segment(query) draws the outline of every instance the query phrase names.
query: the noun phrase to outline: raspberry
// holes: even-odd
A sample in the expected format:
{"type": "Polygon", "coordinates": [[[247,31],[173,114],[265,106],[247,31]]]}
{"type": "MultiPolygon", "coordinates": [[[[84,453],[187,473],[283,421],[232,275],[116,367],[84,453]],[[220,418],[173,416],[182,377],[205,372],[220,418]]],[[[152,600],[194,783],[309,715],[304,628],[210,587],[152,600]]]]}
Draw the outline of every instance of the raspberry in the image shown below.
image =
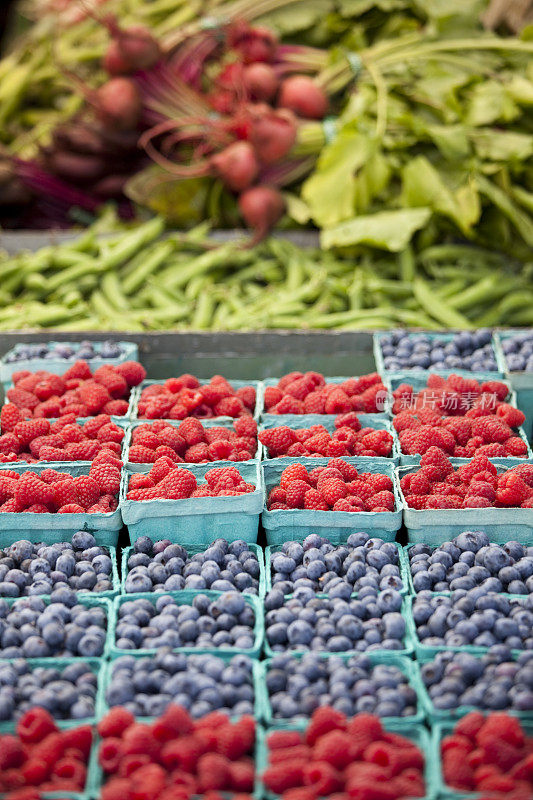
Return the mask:
{"type": "Polygon", "coordinates": [[[313,488],[309,488],[305,495],[304,502],[304,508],[311,510],[316,510],[329,511],[329,506],[327,502],[326,502],[319,491],[313,488]]]}
{"type": "Polygon", "coordinates": [[[295,433],[288,426],[281,426],[281,427],[264,430],[259,435],[259,440],[267,448],[270,457],[275,457],[286,454],[287,451],[296,440],[295,433]]]}
{"type": "Polygon", "coordinates": [[[471,767],[466,763],[463,750],[459,748],[453,748],[442,753],[442,769],[444,781],[447,785],[457,789],[472,791],[475,787],[474,773],[471,767]]]}
{"type": "Polygon", "coordinates": [[[99,413],[110,399],[110,396],[106,389],[100,384],[93,380],[88,380],[78,388],[78,392],[80,400],[87,408],[91,415],[99,413]]]}
{"type": "Polygon", "coordinates": [[[505,455],[510,456],[519,457],[523,457],[527,455],[527,446],[524,440],[523,440],[518,436],[511,436],[505,443],[505,455]]]}
{"type": "Polygon", "coordinates": [[[18,508],[22,510],[35,503],[47,506],[52,506],[54,501],[52,492],[48,485],[43,482],[39,476],[32,472],[24,472],[20,477],[16,485],[14,493],[14,498],[18,508]]]}
{"type": "Polygon", "coordinates": [[[67,369],[63,376],[64,380],[67,381],[75,378],[84,380],[91,378],[91,370],[87,361],[80,359],[75,362],[72,366],[67,369]]]}
{"type": "Polygon", "coordinates": [[[518,506],[528,498],[530,494],[530,487],[517,475],[513,471],[509,471],[500,477],[498,484],[498,488],[496,492],[496,498],[497,502],[504,506],[509,506],[513,507],[518,506]]]}
{"type": "Polygon", "coordinates": [[[180,436],[185,440],[186,444],[190,447],[197,444],[203,443],[205,438],[204,429],[200,421],[193,417],[189,417],[182,421],[177,430],[180,436]]]}
{"type": "Polygon", "coordinates": [[[118,770],[123,754],[122,742],[121,739],[114,737],[108,737],[100,745],[98,756],[98,761],[105,773],[114,773],[118,770]]]}
{"type": "Polygon", "coordinates": [[[453,471],[453,467],[444,453],[438,447],[430,447],[422,457],[420,462],[421,466],[432,466],[438,468],[439,472],[439,479],[444,479],[446,475],[453,471]]]}
{"type": "Polygon", "coordinates": [[[1,409],[0,414],[0,427],[3,432],[14,430],[17,424],[24,420],[24,416],[16,405],[7,402],[1,409]]]}
{"type": "MultiPolygon", "coordinates": [[[[131,463],[153,463],[156,459],[155,451],[141,445],[138,444],[130,446],[127,457],[131,463]]],[[[131,479],[130,484],[131,486],[131,479]]]]}
{"type": "Polygon", "coordinates": [[[305,734],[305,739],[306,743],[312,746],[325,734],[335,730],[344,731],[347,727],[347,721],[344,714],[330,707],[325,706],[317,709],[313,714],[305,734]]]}
{"type": "Polygon", "coordinates": [[[303,778],[305,784],[313,787],[318,796],[327,796],[332,793],[343,788],[344,782],[341,774],[325,761],[316,761],[316,762],[305,765],[303,771],[303,778]]]}
{"type": "Polygon", "coordinates": [[[378,508],[384,508],[390,511],[393,511],[395,507],[395,498],[393,493],[389,491],[381,491],[372,496],[367,502],[367,506],[369,510],[375,510],[378,508]]]}
{"type": "Polygon", "coordinates": [[[351,739],[348,733],[338,730],[333,730],[319,738],[313,749],[313,759],[317,761],[322,761],[326,762],[336,769],[343,770],[352,761],[352,757],[350,749],[351,743],[351,739]]]}
{"type": "Polygon", "coordinates": [[[93,463],[89,472],[90,477],[94,480],[100,489],[101,493],[114,495],[118,493],[120,486],[120,469],[110,464],[104,463],[93,463]]]}
{"type": "MultiPolygon", "coordinates": [[[[274,408],[270,409],[270,413],[283,414],[300,414],[304,413],[304,407],[302,402],[288,395],[284,395],[274,408]]],[[[311,412],[305,411],[306,414],[311,412]]]]}
{"type": "Polygon", "coordinates": [[[326,397],[323,390],[321,389],[309,393],[303,402],[303,413],[308,414],[325,414],[325,405],[326,397]]]}
{"type": "Polygon", "coordinates": [[[273,766],[269,766],[264,772],[262,777],[264,786],[272,792],[276,794],[282,794],[288,790],[303,785],[303,773],[306,762],[299,760],[294,761],[289,761],[273,766]]]}
{"type": "Polygon", "coordinates": [[[93,478],[86,476],[77,476],[73,481],[79,504],[87,508],[95,504],[99,500],[101,492],[98,485],[93,478]]]}
{"type": "Polygon", "coordinates": [[[269,734],[266,741],[269,750],[286,749],[300,745],[303,743],[302,734],[297,731],[282,731],[275,731],[269,734]]]}
{"type": "Polygon", "coordinates": [[[501,740],[515,747],[523,747],[525,743],[525,734],[518,719],[503,712],[493,712],[487,716],[483,725],[478,732],[477,737],[477,743],[482,746],[494,739],[501,740]]]}
{"type": "Polygon", "coordinates": [[[221,726],[217,736],[217,751],[232,761],[237,760],[251,751],[255,741],[255,722],[253,718],[244,716],[237,723],[221,726]]]}
{"type": "Polygon", "coordinates": [[[20,409],[26,409],[33,411],[38,406],[39,402],[38,398],[32,393],[16,387],[7,390],[6,394],[7,400],[12,403],[20,409]]]}
{"type": "Polygon", "coordinates": [[[113,367],[106,366],[104,365],[95,371],[93,376],[94,380],[103,386],[111,397],[117,399],[126,396],[128,392],[128,384],[124,377],[119,374],[113,367]]]}
{"type": "Polygon", "coordinates": [[[133,800],[132,786],[130,780],[126,778],[112,778],[103,785],[100,792],[100,800],[133,800]]]}
{"type": "MultiPolygon", "coordinates": [[[[127,415],[129,405],[127,401],[120,399],[108,401],[104,406],[102,410],[107,415],[113,415],[119,417],[127,415]]],[[[78,416],[84,416],[87,414],[78,414],[78,416]]]]}
{"type": "Polygon", "coordinates": [[[255,769],[253,761],[250,759],[246,760],[236,761],[230,764],[230,782],[231,786],[234,791],[252,791],[254,787],[255,775],[255,769]]]}
{"type": "Polygon", "coordinates": [[[490,443],[494,442],[503,443],[512,435],[512,429],[504,422],[493,416],[488,415],[473,420],[472,425],[472,435],[481,437],[485,443],[490,443]]]}
{"type": "Polygon", "coordinates": [[[51,767],[45,760],[36,758],[32,754],[30,758],[24,763],[20,771],[24,783],[30,785],[39,786],[45,782],[49,775],[51,767]]]}
{"type": "Polygon", "coordinates": [[[267,412],[279,403],[283,396],[283,392],[277,387],[273,387],[267,386],[264,393],[264,405],[267,412]]]}
{"type": "Polygon", "coordinates": [[[121,364],[114,366],[113,370],[125,379],[129,387],[133,387],[142,383],[146,377],[146,371],[139,362],[133,361],[128,361],[121,364]]]}
{"type": "Polygon", "coordinates": [[[215,789],[227,789],[231,783],[230,762],[223,756],[216,753],[207,753],[199,758],[197,768],[197,772],[200,791],[203,792],[215,789]]]}
{"type": "Polygon", "coordinates": [[[284,469],[280,477],[280,487],[285,488],[289,485],[291,481],[300,480],[308,482],[308,473],[306,467],[299,463],[292,464],[284,469]]]}
{"type": "Polygon", "coordinates": [[[63,758],[56,762],[53,768],[52,777],[60,778],[63,781],[67,781],[76,788],[83,790],[86,782],[87,771],[85,766],[77,760],[70,758],[63,758]]]}
{"type": "Polygon", "coordinates": [[[516,747],[500,739],[493,739],[490,741],[486,741],[483,747],[484,762],[488,764],[493,764],[500,768],[503,772],[508,773],[516,764],[520,762],[524,754],[523,747],[516,747]]]}
{"type": "Polygon", "coordinates": [[[97,726],[98,732],[103,738],[110,737],[121,737],[123,734],[135,721],[133,714],[125,708],[119,706],[111,709],[101,720],[97,726]]]}
{"type": "Polygon", "coordinates": [[[20,767],[24,762],[26,755],[20,739],[12,735],[7,734],[0,737],[0,770],[3,770],[20,767]]]}
{"type": "Polygon", "coordinates": [[[164,714],[153,724],[153,731],[155,738],[161,741],[166,741],[179,736],[185,736],[193,732],[193,722],[187,710],[180,706],[172,704],[168,706],[164,714]]]}
{"type": "Polygon", "coordinates": [[[78,504],[74,503],[70,503],[63,506],[58,509],[58,513],[82,513],[86,510],[78,504]]]}
{"type": "Polygon", "coordinates": [[[283,793],[282,800],[316,800],[316,793],[313,788],[309,787],[295,787],[297,788],[290,789],[283,793]]]}
{"type": "Polygon", "coordinates": [[[317,489],[328,505],[332,506],[339,500],[345,497],[347,493],[346,484],[340,479],[337,478],[325,479],[320,478],[317,484],[317,489]]]}
{"type": "Polygon", "coordinates": [[[47,736],[52,733],[56,733],[58,730],[52,717],[49,712],[42,708],[36,707],[26,712],[18,721],[16,728],[16,732],[21,741],[26,744],[34,744],[41,741],[47,736]]]}
{"type": "Polygon", "coordinates": [[[123,749],[124,755],[139,754],[146,754],[154,760],[158,759],[160,752],[160,745],[155,739],[150,725],[138,723],[134,723],[125,730],[122,736],[123,749]]]}
{"type": "Polygon", "coordinates": [[[482,383],[480,388],[482,393],[486,393],[494,395],[499,401],[504,401],[509,393],[509,389],[507,385],[499,381],[487,381],[482,383]]]}
{"type": "Polygon", "coordinates": [[[496,415],[500,418],[511,428],[519,428],[525,422],[525,416],[523,412],[504,402],[499,405],[496,409],[496,415]]]}

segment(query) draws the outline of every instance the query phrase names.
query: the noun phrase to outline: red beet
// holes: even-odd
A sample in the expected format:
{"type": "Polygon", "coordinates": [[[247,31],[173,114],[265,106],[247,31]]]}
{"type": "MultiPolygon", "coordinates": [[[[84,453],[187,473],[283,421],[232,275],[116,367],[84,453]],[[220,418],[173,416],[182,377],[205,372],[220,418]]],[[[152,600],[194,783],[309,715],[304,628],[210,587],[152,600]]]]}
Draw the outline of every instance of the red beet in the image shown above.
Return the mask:
{"type": "Polygon", "coordinates": [[[221,178],[225,185],[233,191],[240,192],[248,188],[256,178],[258,173],[258,165],[254,149],[250,143],[243,141],[233,143],[210,159],[211,166],[217,176],[221,178]]]}
{"type": "Polygon", "coordinates": [[[286,79],[282,82],[279,94],[278,102],[281,107],[289,109],[301,117],[311,119],[322,119],[327,114],[329,103],[328,98],[324,91],[317,85],[312,78],[304,75],[294,75],[286,79]]]}
{"type": "Polygon", "coordinates": [[[110,75],[124,75],[140,70],[149,69],[155,65],[161,56],[161,50],[159,44],[147,27],[136,25],[121,29],[114,17],[109,17],[104,21],[113,38],[103,59],[103,66],[110,75]]]}
{"type": "Polygon", "coordinates": [[[245,64],[249,64],[257,62],[272,62],[275,56],[277,47],[277,41],[275,36],[268,28],[261,26],[250,27],[244,20],[233,24],[230,29],[228,35],[228,44],[240,53],[242,60],[245,64]]]}
{"type": "Polygon", "coordinates": [[[245,67],[243,75],[244,84],[248,92],[251,99],[258,101],[270,101],[276,94],[279,85],[277,77],[272,67],[267,64],[258,62],[245,67]]]}
{"type": "Polygon", "coordinates": [[[282,195],[277,189],[267,186],[256,186],[245,191],[239,198],[239,208],[246,225],[255,231],[252,243],[257,242],[267,234],[280,218],[284,212],[285,204],[282,195]]]}
{"type": "Polygon", "coordinates": [[[97,116],[103,124],[120,131],[131,130],[138,125],[142,109],[141,97],[136,85],[131,79],[124,77],[116,77],[111,79],[94,92],[91,102],[95,107],[97,116]]]}
{"type": "Polygon", "coordinates": [[[252,122],[250,140],[256,150],[259,160],[264,164],[272,164],[285,157],[294,145],[296,138],[296,124],[292,115],[281,110],[271,111],[256,115],[252,122]]]}

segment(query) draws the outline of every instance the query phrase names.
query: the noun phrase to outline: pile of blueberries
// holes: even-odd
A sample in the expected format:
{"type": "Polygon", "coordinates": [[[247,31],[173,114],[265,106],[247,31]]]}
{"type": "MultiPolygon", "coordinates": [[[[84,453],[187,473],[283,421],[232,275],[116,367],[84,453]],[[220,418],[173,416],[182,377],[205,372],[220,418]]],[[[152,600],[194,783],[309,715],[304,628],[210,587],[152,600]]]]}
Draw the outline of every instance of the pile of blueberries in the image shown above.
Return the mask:
{"type": "Polygon", "coordinates": [[[306,653],[300,658],[284,653],[275,655],[268,664],[266,682],[274,719],[308,719],[319,706],[331,706],[350,717],[358,713],[369,713],[384,717],[409,717],[417,713],[417,696],[403,672],[397,666],[384,663],[373,665],[368,655],[358,654],[345,659],[340,656],[321,657],[315,653],[306,653]]]}
{"type": "Polygon", "coordinates": [[[478,587],[484,591],[503,592],[514,594],[533,594],[533,547],[523,545],[515,541],[510,541],[504,545],[490,544],[487,534],[481,531],[465,531],[455,538],[434,549],[424,543],[411,546],[408,551],[413,585],[415,592],[427,590],[438,592],[462,589],[468,590],[478,587]]]}
{"type": "Polygon", "coordinates": [[[520,650],[533,650],[533,595],[512,598],[492,591],[486,591],[482,586],[469,590],[458,589],[448,595],[435,595],[428,591],[421,591],[413,601],[412,612],[418,638],[425,646],[437,646],[460,647],[470,645],[485,648],[498,644],[503,644],[508,648],[520,650]]]}
{"type": "Polygon", "coordinates": [[[330,598],[349,599],[353,592],[358,592],[366,586],[378,590],[393,589],[400,591],[404,588],[400,573],[398,545],[391,543],[387,543],[379,538],[372,538],[366,533],[360,532],[349,535],[346,544],[335,546],[328,540],[315,534],[307,536],[302,543],[291,541],[284,543],[278,552],[272,552],[270,562],[272,581],[272,586],[287,595],[293,593],[296,589],[306,587],[316,592],[328,594],[330,598]]]}
{"type": "Polygon", "coordinates": [[[254,645],[254,635],[255,613],[242,594],[234,591],[224,593],[214,599],[202,593],[196,594],[191,603],[180,605],[170,595],[162,595],[153,603],[146,598],[135,598],[127,601],[119,606],[115,638],[116,647],[123,650],[156,649],[161,647],[180,648],[203,648],[207,649],[236,648],[250,651],[254,645]]]}
{"type": "Polygon", "coordinates": [[[112,564],[108,549],[97,545],[94,537],[90,532],[79,531],[72,536],[71,542],[60,542],[49,545],[20,540],[0,550],[0,597],[14,597],[48,595],[55,590],[69,588],[78,592],[90,592],[99,593],[113,591],[112,564]]]}
{"type": "Polygon", "coordinates": [[[164,540],[154,543],[149,537],[143,536],[136,540],[131,554],[128,559],[128,572],[125,582],[125,593],[176,591],[184,589],[230,591],[237,591],[257,595],[259,591],[260,566],[257,555],[243,540],[236,540],[230,544],[224,539],[218,539],[202,552],[190,555],[183,546],[164,540]]]}
{"type": "Polygon", "coordinates": [[[26,597],[17,599],[10,603],[4,599],[0,599],[0,657],[7,659],[19,658],[62,657],[99,657],[103,655],[106,637],[107,621],[105,606],[99,605],[83,605],[79,603],[75,592],[67,588],[60,588],[53,591],[47,603],[42,597],[26,597]]]}
{"type": "Polygon", "coordinates": [[[8,662],[0,662],[0,722],[16,720],[31,708],[38,706],[47,710],[57,720],[79,720],[93,717],[95,713],[95,701],[97,690],[97,676],[88,664],[80,659],[61,668],[57,667],[34,666],[24,658],[18,658],[8,662]]]}
{"type": "Polygon", "coordinates": [[[422,678],[435,709],[449,711],[465,706],[472,706],[478,709],[488,711],[511,710],[526,712],[533,712],[533,654],[531,650],[519,654],[517,660],[513,659],[510,649],[503,645],[495,645],[479,658],[464,652],[458,653],[447,651],[438,653],[435,659],[422,665],[421,670],[422,678]]]}
{"type": "Polygon", "coordinates": [[[58,343],[54,345],[47,343],[22,344],[7,355],[5,359],[5,363],[15,363],[21,361],[37,359],[60,359],[64,360],[81,359],[89,361],[96,357],[107,359],[119,358],[123,353],[123,349],[118,343],[107,340],[102,342],[99,349],[95,349],[95,343],[84,339],[77,348],[65,343],[58,343]]]}
{"type": "Polygon", "coordinates": [[[386,589],[379,592],[371,586],[362,589],[356,598],[346,599],[317,596],[310,588],[298,588],[288,600],[276,586],[265,597],[265,623],[267,640],[274,653],[290,650],[311,651],[326,651],[334,653],[361,652],[379,650],[400,650],[404,648],[405,622],[401,614],[402,598],[399,592],[394,589],[386,589]]]}
{"type": "Polygon", "coordinates": [[[119,705],[128,709],[136,716],[157,716],[163,713],[171,703],[186,707],[193,718],[200,718],[214,711],[218,711],[233,716],[253,714],[254,706],[253,661],[245,654],[234,655],[228,662],[212,654],[201,655],[173,653],[170,648],[160,648],[154,656],[136,658],[131,655],[122,656],[113,662],[111,678],[105,696],[107,704],[111,707],[119,705]]]}
{"type": "Polygon", "coordinates": [[[519,332],[502,341],[502,348],[505,355],[506,364],[509,371],[533,371],[533,331],[519,332]]]}
{"type": "Polygon", "coordinates": [[[440,370],[461,369],[473,372],[494,372],[498,370],[495,353],[492,344],[492,333],[488,328],[470,332],[465,331],[455,334],[448,343],[438,338],[433,339],[427,334],[409,334],[402,330],[392,331],[381,336],[379,340],[385,368],[390,371],[411,370],[440,370]]]}

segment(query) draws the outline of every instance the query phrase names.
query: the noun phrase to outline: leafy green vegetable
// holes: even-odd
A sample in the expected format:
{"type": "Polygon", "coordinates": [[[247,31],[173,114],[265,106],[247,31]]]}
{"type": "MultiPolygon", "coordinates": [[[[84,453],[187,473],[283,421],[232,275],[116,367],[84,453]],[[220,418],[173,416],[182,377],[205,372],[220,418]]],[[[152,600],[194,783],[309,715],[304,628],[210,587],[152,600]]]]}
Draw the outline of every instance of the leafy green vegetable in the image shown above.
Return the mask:
{"type": "Polygon", "coordinates": [[[432,211],[428,208],[413,208],[404,210],[375,212],[375,214],[356,217],[337,226],[323,231],[321,235],[321,243],[326,249],[335,246],[340,247],[357,244],[366,244],[394,252],[398,252],[404,249],[410,240],[413,233],[423,227],[428,221],[432,211]]]}

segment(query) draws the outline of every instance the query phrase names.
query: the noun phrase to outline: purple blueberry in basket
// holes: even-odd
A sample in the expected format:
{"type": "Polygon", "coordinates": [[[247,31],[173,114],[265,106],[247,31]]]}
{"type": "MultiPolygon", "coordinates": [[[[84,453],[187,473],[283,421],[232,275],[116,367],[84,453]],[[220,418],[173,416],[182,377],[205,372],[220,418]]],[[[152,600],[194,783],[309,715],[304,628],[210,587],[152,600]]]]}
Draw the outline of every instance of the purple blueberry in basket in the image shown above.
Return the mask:
{"type": "Polygon", "coordinates": [[[46,343],[23,344],[8,354],[5,359],[6,363],[15,363],[21,361],[37,359],[50,359],[67,360],[76,358],[89,361],[97,357],[107,359],[114,359],[123,355],[123,349],[121,345],[109,340],[102,342],[99,348],[94,347],[96,343],[84,339],[77,347],[66,343],[58,343],[54,345],[46,343]]]}
{"type": "Polygon", "coordinates": [[[26,711],[36,706],[44,708],[55,718],[61,720],[80,720],[95,716],[95,701],[97,690],[97,675],[85,661],[79,659],[65,666],[37,666],[24,658],[17,658],[11,661],[0,661],[0,722],[9,722],[18,720],[26,711]]]}
{"type": "Polygon", "coordinates": [[[90,532],[79,531],[72,536],[71,541],[57,542],[52,544],[32,543],[27,540],[20,540],[0,550],[0,597],[13,598],[25,596],[49,595],[56,589],[71,589],[77,592],[103,593],[113,590],[112,563],[108,548],[97,545],[94,537],[90,532]]]}
{"type": "Polygon", "coordinates": [[[473,372],[497,372],[496,356],[492,344],[492,335],[490,329],[481,329],[471,332],[465,331],[455,334],[448,342],[439,337],[434,338],[424,333],[412,335],[400,330],[381,335],[379,340],[385,367],[388,371],[443,369],[461,369],[473,372]]]}
{"type": "Polygon", "coordinates": [[[300,588],[307,588],[316,592],[328,594],[332,598],[349,599],[352,593],[357,593],[364,587],[371,587],[378,591],[388,589],[403,590],[403,584],[400,574],[398,545],[392,543],[388,543],[379,538],[371,538],[367,533],[361,532],[349,535],[346,544],[334,545],[327,539],[313,534],[305,538],[303,542],[291,541],[284,543],[279,549],[271,550],[270,565],[272,586],[287,595],[300,588]]]}
{"type": "Polygon", "coordinates": [[[146,598],[133,598],[120,605],[115,635],[115,646],[120,649],[129,650],[157,649],[161,647],[218,649],[223,648],[236,648],[240,650],[251,650],[254,645],[255,612],[240,593],[233,591],[223,593],[214,599],[202,593],[196,594],[191,603],[180,604],[170,595],[162,595],[153,602],[146,598]]]}
{"type": "Polygon", "coordinates": [[[512,594],[533,594],[533,547],[510,541],[503,545],[491,544],[486,533],[479,531],[465,531],[457,537],[435,548],[425,544],[416,544],[408,549],[410,569],[415,592],[427,590],[438,592],[481,587],[487,590],[512,594]]]}
{"type": "Polygon", "coordinates": [[[188,654],[172,652],[170,647],[159,649],[155,655],[136,658],[132,655],[122,656],[112,662],[111,678],[105,693],[105,700],[110,707],[120,705],[128,709],[137,717],[158,716],[164,712],[169,704],[173,703],[187,708],[193,718],[200,718],[214,711],[219,711],[230,716],[237,716],[254,713],[253,661],[248,655],[240,654],[226,660],[211,654],[188,654]]]}
{"type": "Polygon", "coordinates": [[[418,638],[423,645],[431,647],[457,647],[472,646],[486,648],[502,644],[511,649],[522,650],[533,650],[533,594],[526,597],[512,597],[478,586],[471,590],[457,589],[449,595],[436,595],[428,591],[420,591],[413,601],[412,612],[418,638]]]}
{"type": "Polygon", "coordinates": [[[522,371],[533,372],[533,331],[530,330],[517,333],[502,341],[502,347],[505,357],[507,369],[512,372],[522,371]]]}
{"type": "Polygon", "coordinates": [[[525,712],[533,712],[533,650],[525,651],[514,659],[509,648],[504,645],[493,645],[483,656],[476,656],[463,652],[446,651],[437,653],[433,660],[421,665],[421,675],[434,707],[440,711],[448,712],[468,705],[486,711],[511,710],[525,712]]]}
{"type": "Polygon", "coordinates": [[[184,589],[227,591],[237,591],[258,596],[259,588],[260,565],[257,554],[251,550],[246,542],[239,540],[229,543],[220,537],[205,549],[195,553],[188,552],[183,546],[164,540],[154,543],[147,537],[143,536],[136,541],[127,562],[128,572],[125,582],[125,593],[176,591],[184,589]]]}
{"type": "Polygon", "coordinates": [[[379,591],[371,586],[364,586],[356,598],[344,598],[318,597],[312,589],[305,587],[297,589],[292,597],[287,599],[276,586],[265,597],[265,624],[267,641],[274,652],[281,652],[289,650],[308,651],[326,651],[334,653],[357,652],[380,650],[399,650],[404,649],[405,621],[401,613],[402,601],[401,595],[394,589],[379,591]]]}
{"type": "Polygon", "coordinates": [[[369,657],[363,653],[346,658],[339,656],[321,657],[316,653],[309,652],[298,658],[288,653],[276,654],[267,665],[266,682],[273,718],[279,720],[303,720],[309,718],[318,707],[331,706],[350,717],[361,712],[375,714],[381,717],[411,717],[417,712],[417,698],[415,690],[410,686],[404,673],[395,665],[385,663],[373,665],[369,657]]]}
{"type": "Polygon", "coordinates": [[[18,598],[11,603],[4,599],[0,599],[0,658],[11,659],[21,658],[74,657],[99,657],[103,656],[107,626],[106,608],[98,605],[93,606],[80,604],[75,592],[67,588],[57,588],[51,593],[48,604],[42,597],[37,596],[18,598]]]}

